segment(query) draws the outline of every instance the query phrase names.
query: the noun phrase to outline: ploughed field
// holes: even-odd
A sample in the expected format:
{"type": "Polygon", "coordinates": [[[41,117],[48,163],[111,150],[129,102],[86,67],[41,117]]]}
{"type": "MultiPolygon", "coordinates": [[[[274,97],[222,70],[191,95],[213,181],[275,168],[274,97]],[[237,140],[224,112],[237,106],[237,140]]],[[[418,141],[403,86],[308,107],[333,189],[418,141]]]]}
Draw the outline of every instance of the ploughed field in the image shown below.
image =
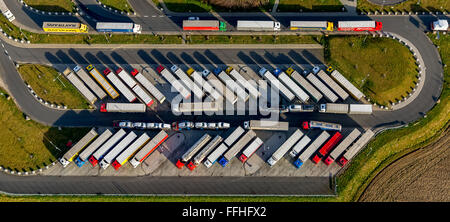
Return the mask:
{"type": "Polygon", "coordinates": [[[439,201],[446,202],[450,201],[450,170],[448,166],[450,166],[450,151],[449,147],[450,141],[450,131],[448,128],[437,141],[427,146],[405,156],[394,162],[383,170],[374,179],[360,198],[360,201],[367,201],[371,202],[376,201],[439,201]]]}

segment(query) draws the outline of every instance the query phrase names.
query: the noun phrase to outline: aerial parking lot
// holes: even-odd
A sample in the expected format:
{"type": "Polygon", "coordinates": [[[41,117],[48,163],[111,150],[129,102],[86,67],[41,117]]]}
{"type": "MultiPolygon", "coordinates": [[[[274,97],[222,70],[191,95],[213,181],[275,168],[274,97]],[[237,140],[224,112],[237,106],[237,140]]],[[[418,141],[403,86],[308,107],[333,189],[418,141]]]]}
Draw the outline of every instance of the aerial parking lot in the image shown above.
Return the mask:
{"type": "Polygon", "coordinates": [[[400,4],[384,12],[366,2],[336,1],[324,6],[322,1],[270,1],[266,4],[239,6],[233,11],[216,2],[183,4],[178,1],[105,1],[81,0],[76,2],[60,1],[66,5],[44,7],[40,1],[0,1],[1,17],[0,77],[2,113],[5,129],[0,135],[0,191],[13,194],[70,194],[182,195],[306,196],[333,201],[352,201],[373,197],[374,191],[369,185],[381,170],[401,157],[437,140],[448,126],[448,5],[431,9],[432,1],[426,1],[410,7],[400,4]],[[36,135],[26,136],[36,130],[36,135]]]}

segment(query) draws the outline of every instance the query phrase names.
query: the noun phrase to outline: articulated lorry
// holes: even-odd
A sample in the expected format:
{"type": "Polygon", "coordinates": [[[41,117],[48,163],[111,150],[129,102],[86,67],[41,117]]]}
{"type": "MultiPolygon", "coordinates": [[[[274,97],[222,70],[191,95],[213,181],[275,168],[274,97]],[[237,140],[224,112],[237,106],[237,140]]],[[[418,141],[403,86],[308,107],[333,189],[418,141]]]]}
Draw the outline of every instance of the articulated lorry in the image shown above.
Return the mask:
{"type": "Polygon", "coordinates": [[[249,158],[263,145],[263,141],[258,137],[256,137],[250,144],[247,148],[246,147],[239,158],[240,161],[244,163],[249,158]]]}
{"type": "Polygon", "coordinates": [[[297,82],[297,84],[307,92],[315,102],[317,102],[323,97],[321,93],[312,85],[300,74],[295,70],[291,67],[286,70],[286,73],[291,76],[291,78],[297,82]]]}
{"type": "Polygon", "coordinates": [[[295,95],[282,83],[270,72],[265,68],[261,68],[259,71],[259,73],[263,78],[267,80],[271,83],[271,87],[277,89],[286,100],[290,102],[291,101],[295,98],[295,95]]]}
{"type": "Polygon", "coordinates": [[[77,66],[74,67],[73,70],[88,87],[101,99],[105,98],[107,95],[97,83],[90,77],[89,76],[84,69],[77,65],[77,66]]]}
{"type": "Polygon", "coordinates": [[[192,30],[195,31],[226,31],[226,23],[222,21],[216,20],[183,20],[182,27],[183,25],[183,30],[188,31],[192,30]]]}
{"type": "Polygon", "coordinates": [[[79,167],[82,167],[87,161],[90,155],[92,155],[105,141],[111,137],[113,133],[108,129],[107,129],[98,137],[85,149],[81,152],[75,160],[75,164],[79,167]]]}
{"type": "MultiPolygon", "coordinates": [[[[254,86],[239,73],[230,66],[226,69],[226,73],[234,78],[239,85],[244,89],[247,89],[250,95],[255,98],[258,98],[262,94],[258,91],[257,86],[258,85],[254,86]]],[[[255,80],[255,84],[257,84],[256,82],[255,80]]]]}
{"type": "Polygon", "coordinates": [[[144,133],[130,145],[120,154],[119,155],[111,165],[113,166],[115,170],[117,170],[127,162],[139,149],[143,147],[146,142],[149,141],[150,137],[145,133],[144,133]]]}
{"type": "Polygon", "coordinates": [[[370,104],[343,104],[331,103],[327,103],[325,104],[320,104],[320,108],[319,112],[328,113],[353,114],[372,114],[372,105],[370,104]]]}
{"type": "Polygon", "coordinates": [[[370,140],[374,135],[374,133],[373,131],[369,129],[349,148],[339,160],[338,163],[341,166],[343,166],[357,154],[370,140]]]}
{"type": "Polygon", "coordinates": [[[312,73],[311,73],[306,76],[306,78],[325,96],[325,98],[328,100],[333,103],[337,101],[338,99],[338,97],[323,83],[312,73]]]}
{"type": "Polygon", "coordinates": [[[363,96],[364,98],[364,94],[348,80],[339,72],[336,70],[335,70],[331,73],[331,77],[339,84],[343,87],[349,92],[351,96],[357,100],[360,100],[363,96]]]}
{"type": "Polygon", "coordinates": [[[103,73],[113,84],[125,97],[129,102],[133,102],[137,99],[136,97],[119,78],[114,74],[110,72],[112,71],[108,68],[106,68],[103,72],[103,73]]]}
{"type": "Polygon", "coordinates": [[[303,134],[298,128],[281,146],[277,149],[267,161],[267,162],[271,167],[277,163],[288,151],[291,148],[298,142],[303,135],[303,134]]]}
{"type": "Polygon", "coordinates": [[[381,31],[382,29],[382,22],[375,21],[371,20],[373,21],[338,21],[337,28],[338,26],[338,31],[381,31]]]}
{"type": "Polygon", "coordinates": [[[176,165],[180,170],[194,155],[211,140],[211,136],[208,134],[204,134],[201,138],[194,143],[182,156],[177,162],[176,165]]]}
{"type": "Polygon", "coordinates": [[[87,33],[88,31],[88,25],[77,22],[44,22],[42,27],[45,32],[58,32],[69,33],[87,33]]]}
{"type": "Polygon", "coordinates": [[[279,31],[281,30],[281,26],[280,22],[268,21],[254,21],[238,20],[237,23],[237,27],[236,27],[238,31],[279,31]]]}
{"type": "Polygon", "coordinates": [[[224,142],[229,148],[245,131],[242,127],[240,127],[240,126],[236,128],[224,141],[224,142]]]}
{"type": "Polygon", "coordinates": [[[223,153],[224,153],[228,150],[228,146],[223,143],[222,144],[210,154],[204,162],[204,165],[208,168],[209,168],[216,162],[219,157],[223,155],[223,153]]]}
{"type": "Polygon", "coordinates": [[[163,130],[161,130],[158,134],[151,139],[143,148],[138,151],[130,161],[130,164],[135,168],[147,158],[155,150],[168,138],[168,134],[163,130]]]}
{"type": "Polygon", "coordinates": [[[335,160],[358,138],[361,133],[358,129],[355,128],[339,145],[335,148],[325,160],[324,162],[326,165],[330,165],[335,160]]]}
{"type": "Polygon", "coordinates": [[[147,78],[136,69],[134,69],[131,73],[142,86],[155,98],[162,104],[165,100],[166,98],[163,93],[160,92],[147,78]]]}
{"type": "Polygon", "coordinates": [[[217,75],[218,78],[220,78],[229,90],[237,95],[241,100],[245,102],[249,99],[249,95],[247,93],[244,88],[243,88],[232,79],[232,78],[219,68],[215,68],[217,69],[214,69],[214,74],[217,75]]]}
{"type": "Polygon", "coordinates": [[[245,129],[260,130],[282,131],[287,131],[289,128],[289,122],[272,121],[266,120],[251,120],[249,121],[245,121],[244,123],[244,127],[245,129]]]}
{"type": "Polygon", "coordinates": [[[96,137],[97,137],[98,133],[96,132],[95,128],[93,128],[71,148],[65,153],[63,157],[59,159],[59,162],[63,165],[61,166],[66,167],[69,163],[73,161],[78,154],[96,137]]]}
{"type": "Polygon", "coordinates": [[[97,22],[96,25],[96,30],[99,32],[110,32],[129,33],[140,33],[142,32],[142,28],[140,24],[121,22],[97,22]]]}
{"type": "Polygon", "coordinates": [[[111,85],[98,71],[93,65],[90,65],[86,67],[86,68],[94,79],[97,81],[110,96],[111,98],[116,99],[119,95],[119,94],[111,85]]]}
{"type": "Polygon", "coordinates": [[[337,132],[331,137],[331,139],[330,140],[326,142],[314,157],[313,156],[312,162],[316,164],[330,152],[337,144],[342,138],[342,137],[341,133],[337,132]]]}
{"type": "Polygon", "coordinates": [[[234,93],[233,91],[228,88],[212,73],[208,70],[206,69],[202,71],[202,74],[215,89],[218,92],[229,102],[234,105],[237,101],[237,97],[234,93]]]}
{"type": "Polygon", "coordinates": [[[165,68],[161,65],[157,67],[157,72],[161,74],[167,81],[167,82],[171,84],[173,88],[177,90],[184,99],[187,99],[191,97],[191,92],[183,86],[183,84],[178,80],[165,68]]]}
{"type": "Polygon", "coordinates": [[[63,72],[63,73],[66,77],[78,90],[91,104],[93,104],[97,101],[97,97],[90,91],[76,75],[68,68],[66,68],[63,72]]]}
{"type": "Polygon", "coordinates": [[[303,129],[315,129],[328,130],[332,130],[341,131],[342,127],[342,125],[334,123],[323,122],[319,121],[312,121],[308,122],[307,121],[303,122],[303,129]]]}
{"type": "Polygon", "coordinates": [[[252,130],[250,130],[240,138],[223,156],[219,161],[219,164],[221,164],[223,168],[224,167],[228,164],[231,159],[236,156],[236,154],[244,148],[256,135],[256,133],[252,130]]]}
{"type": "Polygon", "coordinates": [[[298,158],[294,163],[294,165],[298,168],[300,168],[303,164],[305,162],[310,158],[315,151],[319,149],[319,148],[330,136],[330,134],[325,131],[322,131],[322,132],[306,149],[300,154],[298,158]]]}
{"type": "Polygon", "coordinates": [[[121,138],[125,136],[126,132],[122,129],[121,129],[118,131],[104,143],[101,147],[96,150],[89,159],[89,162],[95,167],[98,163],[104,156],[105,154],[109,152],[109,151],[121,138]]]}
{"type": "Polygon", "coordinates": [[[197,84],[192,81],[182,69],[178,68],[178,66],[174,65],[171,68],[171,70],[182,82],[186,88],[193,92],[195,96],[199,99],[202,99],[205,95],[202,89],[202,86],[199,87],[197,84]]]}
{"type": "Polygon", "coordinates": [[[192,171],[196,168],[207,155],[223,141],[223,138],[219,135],[218,135],[212,139],[196,156],[194,156],[193,160],[190,161],[187,165],[188,169],[189,169],[192,171]]]}
{"type": "Polygon", "coordinates": [[[328,75],[322,70],[320,70],[317,75],[320,79],[328,85],[338,96],[344,100],[348,98],[349,94],[343,89],[328,75]]]}
{"type": "Polygon", "coordinates": [[[186,103],[182,102],[184,103],[172,104],[172,109],[173,111],[185,113],[185,112],[189,113],[196,112],[216,112],[220,110],[220,105],[216,102],[191,102],[193,103],[187,102],[186,103]]]}
{"type": "Polygon", "coordinates": [[[132,89],[133,91],[138,97],[141,101],[149,107],[151,107],[151,106],[154,102],[150,95],[139,85],[135,85],[132,89]]]}
{"type": "Polygon", "coordinates": [[[187,73],[194,81],[197,84],[206,92],[212,97],[214,101],[222,101],[223,98],[221,94],[215,90],[211,84],[210,85],[209,81],[205,81],[202,75],[198,72],[191,68],[190,67],[187,71],[187,73]]]}
{"type": "Polygon", "coordinates": [[[298,154],[308,145],[311,140],[307,135],[304,135],[296,145],[295,143],[295,145],[289,153],[289,155],[293,158],[297,157],[298,154]]]}
{"type": "Polygon", "coordinates": [[[308,93],[307,95],[289,76],[280,69],[276,68],[274,72],[275,74],[281,82],[285,84],[295,95],[295,96],[303,102],[307,102],[309,99],[308,93]]]}
{"type": "Polygon", "coordinates": [[[105,104],[101,104],[100,111],[101,112],[113,112],[132,113],[141,113],[146,111],[146,106],[145,104],[135,103],[107,103],[105,104]]]}
{"type": "Polygon", "coordinates": [[[334,22],[322,21],[290,21],[290,30],[309,31],[333,31],[334,24],[332,23],[334,22]]]}
{"type": "Polygon", "coordinates": [[[138,136],[132,131],[127,135],[105,155],[103,159],[101,160],[100,165],[101,168],[106,169],[121,152],[126,149],[126,147],[138,136]]]}

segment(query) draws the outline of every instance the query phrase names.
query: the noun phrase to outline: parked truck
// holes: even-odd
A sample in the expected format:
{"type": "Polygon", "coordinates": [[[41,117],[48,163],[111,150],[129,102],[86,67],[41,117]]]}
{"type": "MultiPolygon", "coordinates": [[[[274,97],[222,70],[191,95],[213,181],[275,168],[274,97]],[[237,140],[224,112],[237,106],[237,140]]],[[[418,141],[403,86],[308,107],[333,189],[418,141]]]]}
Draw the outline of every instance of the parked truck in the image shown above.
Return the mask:
{"type": "Polygon", "coordinates": [[[300,152],[308,145],[311,140],[307,135],[304,135],[300,140],[292,149],[289,153],[289,155],[293,158],[297,157],[300,152]]]}
{"type": "Polygon", "coordinates": [[[84,136],[72,147],[65,153],[63,157],[59,159],[59,162],[63,165],[61,166],[66,167],[69,163],[73,161],[78,154],[92,141],[98,134],[95,129],[96,128],[93,128],[84,136]]]}
{"type": "Polygon", "coordinates": [[[244,163],[246,161],[263,145],[263,141],[258,137],[256,137],[250,144],[247,148],[246,147],[239,158],[240,161],[244,163]]]}
{"type": "Polygon", "coordinates": [[[332,130],[341,131],[342,127],[342,125],[334,123],[325,122],[317,121],[308,121],[310,122],[305,121],[304,123],[303,121],[303,129],[315,129],[328,130],[332,130]]]}
{"type": "Polygon", "coordinates": [[[332,113],[343,114],[347,114],[349,111],[349,104],[328,103],[327,103],[325,104],[320,104],[320,107],[319,112],[326,113],[332,113]]]}
{"type": "Polygon", "coordinates": [[[205,95],[202,89],[202,86],[199,87],[197,84],[192,81],[182,69],[178,68],[178,66],[174,65],[171,68],[171,70],[182,82],[186,88],[191,90],[198,99],[202,99],[205,95]]]}
{"type": "Polygon", "coordinates": [[[75,66],[73,70],[82,81],[96,94],[99,99],[102,99],[106,97],[107,95],[97,83],[86,73],[84,69],[82,69],[79,65],[75,66]]]}
{"type": "Polygon", "coordinates": [[[338,26],[338,31],[381,31],[382,29],[382,22],[374,21],[338,21],[338,23],[337,28],[338,26]]]}
{"type": "Polygon", "coordinates": [[[297,84],[307,92],[315,102],[317,102],[323,97],[321,93],[310,84],[307,80],[291,67],[286,70],[286,73],[292,77],[297,83],[297,84]]]}
{"type": "Polygon", "coordinates": [[[303,102],[307,102],[309,99],[309,95],[304,92],[289,76],[280,69],[276,68],[274,72],[275,74],[281,82],[285,84],[295,95],[295,96],[303,102]]]}
{"type": "Polygon", "coordinates": [[[133,91],[138,97],[141,101],[149,107],[154,103],[154,101],[146,91],[139,85],[135,85],[132,89],[133,91]]]}
{"type": "Polygon", "coordinates": [[[271,83],[271,87],[277,89],[280,93],[286,100],[290,102],[291,101],[295,98],[295,95],[282,83],[270,72],[265,68],[261,68],[259,71],[259,73],[263,78],[267,80],[271,83]]]}
{"type": "Polygon", "coordinates": [[[358,129],[355,128],[340,144],[336,147],[324,161],[325,165],[329,165],[341,155],[345,150],[346,149],[358,138],[361,133],[358,129]]]}
{"type": "Polygon", "coordinates": [[[287,131],[289,128],[289,122],[272,121],[268,120],[252,120],[248,121],[245,121],[244,123],[244,127],[245,129],[260,130],[282,131],[287,131]]]}
{"type": "Polygon", "coordinates": [[[333,29],[334,25],[333,22],[321,21],[290,21],[290,30],[310,31],[333,31],[333,29]]]}
{"type": "Polygon", "coordinates": [[[196,153],[210,141],[211,137],[209,134],[204,134],[201,138],[188,149],[177,162],[176,165],[180,170],[196,153]]]}
{"type": "Polygon", "coordinates": [[[130,145],[121,153],[119,155],[111,165],[113,166],[115,170],[117,170],[127,162],[138,150],[144,146],[144,144],[151,138],[145,133],[144,133],[130,145]]]}
{"type": "Polygon", "coordinates": [[[238,84],[229,76],[223,71],[219,68],[215,68],[217,69],[214,69],[214,73],[220,78],[228,89],[232,91],[231,92],[236,94],[241,100],[245,102],[249,99],[249,95],[246,93],[244,88],[243,88],[238,84]]]}
{"type": "Polygon", "coordinates": [[[223,138],[219,135],[218,135],[212,139],[196,156],[194,156],[193,160],[190,161],[188,165],[187,163],[188,170],[189,169],[192,171],[196,168],[207,155],[223,141],[223,138]]]}
{"type": "Polygon", "coordinates": [[[101,161],[100,163],[100,167],[104,169],[106,169],[121,152],[126,149],[126,148],[137,136],[132,130],[131,132],[127,134],[124,138],[107,153],[101,161]]]}
{"type": "Polygon", "coordinates": [[[101,104],[100,111],[101,112],[113,112],[132,113],[145,112],[146,110],[146,106],[145,104],[135,103],[107,103],[105,104],[101,104]]]}
{"type": "Polygon", "coordinates": [[[207,168],[209,168],[216,162],[219,157],[223,155],[223,153],[224,153],[228,150],[228,146],[223,143],[209,155],[205,161],[204,164],[207,168]]]}
{"type": "Polygon", "coordinates": [[[232,90],[228,89],[214,74],[209,71],[209,70],[206,69],[202,71],[202,74],[215,89],[218,92],[229,102],[234,105],[237,101],[237,97],[232,90]]]}
{"type": "Polygon", "coordinates": [[[90,65],[86,67],[86,68],[94,79],[96,80],[111,97],[111,98],[116,99],[119,95],[119,94],[111,85],[98,71],[93,65],[90,65]]]}
{"type": "Polygon", "coordinates": [[[133,88],[137,83],[126,71],[121,68],[118,68],[115,72],[120,78],[129,88],[133,88]]]}
{"type": "Polygon", "coordinates": [[[111,73],[111,69],[107,68],[103,71],[103,73],[124,96],[129,102],[133,102],[137,99],[136,97],[127,87],[115,74],[111,73]]]}
{"type": "Polygon", "coordinates": [[[66,68],[63,72],[63,73],[66,77],[78,90],[91,104],[93,104],[97,101],[97,97],[90,91],[76,75],[68,68],[66,68]]]}
{"type": "Polygon", "coordinates": [[[159,72],[167,81],[169,83],[173,86],[172,87],[176,89],[184,99],[187,99],[191,97],[191,92],[183,86],[183,84],[178,80],[166,69],[161,65],[157,67],[158,74],[159,72]]]}
{"type": "Polygon", "coordinates": [[[328,100],[333,103],[337,101],[338,99],[338,97],[324,84],[312,73],[311,73],[306,76],[306,78],[325,96],[325,98],[328,100]]]}
{"type": "Polygon", "coordinates": [[[252,21],[238,20],[237,23],[237,30],[240,31],[279,31],[281,30],[281,26],[280,22],[268,21],[252,21]]]}
{"type": "Polygon", "coordinates": [[[431,30],[436,31],[449,31],[450,29],[449,30],[449,25],[447,19],[439,19],[437,20],[432,22],[431,25],[431,30]]]}
{"type": "Polygon", "coordinates": [[[211,96],[214,101],[222,101],[223,99],[223,98],[219,92],[217,92],[209,82],[210,81],[205,81],[202,75],[191,68],[190,67],[187,71],[187,74],[193,79],[196,84],[211,96]]]}
{"type": "Polygon", "coordinates": [[[373,131],[369,129],[349,148],[339,160],[338,164],[341,166],[343,166],[357,154],[370,140],[374,135],[374,133],[373,131]]]}
{"type": "Polygon", "coordinates": [[[91,155],[108,139],[112,136],[112,132],[108,129],[107,129],[98,137],[88,146],[81,152],[75,160],[75,164],[79,167],[81,167],[85,164],[89,157],[91,155]]]}
{"type": "Polygon", "coordinates": [[[300,154],[298,158],[294,163],[294,165],[298,168],[300,168],[303,164],[305,162],[310,158],[315,151],[319,149],[319,148],[330,136],[330,134],[325,131],[322,131],[322,132],[306,149],[300,154]]]}
{"type": "Polygon", "coordinates": [[[317,75],[320,79],[324,82],[343,100],[347,99],[349,95],[348,94],[345,90],[340,87],[335,81],[322,70],[320,70],[317,75]]]}
{"type": "Polygon", "coordinates": [[[349,107],[349,114],[372,114],[372,105],[370,104],[350,104],[349,107]]]}
{"type": "Polygon", "coordinates": [[[277,163],[288,151],[291,148],[298,142],[303,135],[303,134],[298,128],[281,146],[277,149],[267,161],[267,162],[271,167],[277,163]]]}
{"type": "Polygon", "coordinates": [[[256,133],[252,130],[250,130],[240,138],[228,151],[224,153],[223,157],[219,160],[219,164],[221,164],[223,168],[224,167],[228,164],[231,159],[236,156],[236,154],[244,148],[256,135],[256,133]]]}
{"type": "Polygon", "coordinates": [[[168,138],[168,134],[163,130],[161,130],[158,134],[151,139],[142,149],[138,151],[130,161],[130,164],[135,168],[141,163],[156,149],[168,138]]]}
{"type": "Polygon", "coordinates": [[[45,32],[54,32],[61,33],[59,32],[68,33],[87,33],[88,31],[88,25],[77,22],[43,22],[43,26],[42,27],[45,32]]]}
{"type": "Polygon", "coordinates": [[[95,151],[89,159],[89,161],[94,167],[97,165],[98,161],[100,161],[106,153],[108,153],[111,148],[124,136],[125,136],[126,132],[122,129],[121,129],[117,132],[105,142],[102,146],[95,151]]]}
{"type": "Polygon", "coordinates": [[[342,138],[342,137],[341,133],[337,132],[330,138],[332,139],[328,140],[316,154],[313,158],[312,161],[312,162],[316,164],[330,152],[337,144],[342,138]]]}
{"type": "Polygon", "coordinates": [[[224,141],[224,142],[228,147],[232,147],[230,146],[233,145],[233,143],[246,131],[241,127],[240,126],[236,128],[224,141]]]}
{"type": "Polygon", "coordinates": [[[351,96],[357,100],[360,100],[363,96],[364,98],[364,94],[349,81],[339,72],[336,70],[335,70],[331,73],[331,77],[339,84],[343,87],[349,92],[351,96]]]}
{"type": "Polygon", "coordinates": [[[182,102],[184,103],[172,104],[172,110],[178,112],[186,113],[199,112],[216,112],[220,110],[220,105],[216,102],[191,102],[193,103],[187,102],[182,102]]]}
{"type": "MultiPolygon", "coordinates": [[[[255,87],[238,72],[235,70],[230,66],[226,69],[226,73],[233,77],[236,81],[243,89],[247,89],[249,93],[252,97],[257,98],[262,94],[258,91],[257,86],[255,87]]],[[[256,84],[256,81],[255,82],[256,84]]]]}
{"type": "Polygon", "coordinates": [[[131,23],[123,22],[97,22],[96,25],[96,30],[99,32],[110,32],[129,33],[140,33],[142,32],[142,28],[140,24],[131,23]]]}
{"type": "Polygon", "coordinates": [[[147,91],[151,93],[153,97],[157,99],[161,104],[165,101],[166,98],[164,94],[159,91],[147,78],[136,69],[134,69],[131,73],[136,79],[147,91]]]}
{"type": "Polygon", "coordinates": [[[222,21],[216,20],[183,20],[183,30],[190,31],[190,30],[199,31],[226,31],[226,23],[222,21]]]}

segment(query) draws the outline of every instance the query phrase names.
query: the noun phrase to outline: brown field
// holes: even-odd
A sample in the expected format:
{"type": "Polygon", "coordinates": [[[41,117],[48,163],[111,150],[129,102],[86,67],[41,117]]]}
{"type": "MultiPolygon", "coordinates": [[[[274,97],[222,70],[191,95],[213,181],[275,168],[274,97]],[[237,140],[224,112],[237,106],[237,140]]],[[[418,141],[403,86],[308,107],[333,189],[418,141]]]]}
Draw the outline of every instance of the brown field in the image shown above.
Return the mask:
{"type": "Polygon", "coordinates": [[[450,129],[447,129],[442,135],[442,137],[435,142],[423,148],[409,154],[401,158],[382,170],[380,174],[376,176],[372,182],[367,188],[361,197],[359,201],[371,202],[376,201],[435,201],[446,202],[450,201],[450,151],[449,147],[450,141],[450,129]]]}

